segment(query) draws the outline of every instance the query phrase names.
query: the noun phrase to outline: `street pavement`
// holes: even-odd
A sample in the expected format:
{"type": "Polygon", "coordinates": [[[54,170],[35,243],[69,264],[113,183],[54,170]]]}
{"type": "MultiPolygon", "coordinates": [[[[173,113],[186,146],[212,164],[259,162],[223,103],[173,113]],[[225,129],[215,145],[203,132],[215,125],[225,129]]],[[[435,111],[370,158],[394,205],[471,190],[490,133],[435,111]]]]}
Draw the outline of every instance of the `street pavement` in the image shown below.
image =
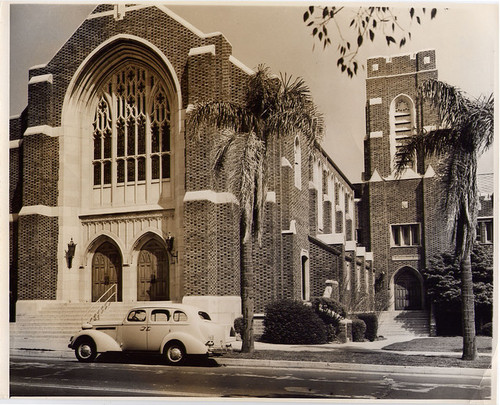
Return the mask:
{"type": "MultiPolygon", "coordinates": [[[[396,336],[372,342],[350,342],[343,344],[334,343],[318,345],[295,345],[271,344],[260,342],[255,342],[255,349],[261,351],[273,350],[282,351],[306,351],[317,352],[337,350],[347,351],[392,352],[381,348],[394,343],[408,341],[416,338],[411,336],[396,336]]],[[[37,338],[39,339],[11,339],[10,356],[15,357],[60,358],[75,358],[74,352],[67,347],[69,340],[37,338]]],[[[216,358],[217,364],[234,367],[266,367],[349,370],[353,368],[354,364],[305,361],[297,361],[230,358],[222,356],[216,358]]],[[[356,368],[368,371],[407,372],[418,373],[450,374],[457,373],[473,376],[491,376],[491,369],[457,368],[457,369],[441,367],[425,367],[364,364],[356,364],[356,368]]],[[[451,357],[460,358],[462,353],[454,352],[433,352],[393,351],[398,354],[451,357]]],[[[241,346],[241,341],[234,341],[233,350],[239,350],[241,346]]],[[[481,353],[478,355],[490,355],[481,353]]]]}

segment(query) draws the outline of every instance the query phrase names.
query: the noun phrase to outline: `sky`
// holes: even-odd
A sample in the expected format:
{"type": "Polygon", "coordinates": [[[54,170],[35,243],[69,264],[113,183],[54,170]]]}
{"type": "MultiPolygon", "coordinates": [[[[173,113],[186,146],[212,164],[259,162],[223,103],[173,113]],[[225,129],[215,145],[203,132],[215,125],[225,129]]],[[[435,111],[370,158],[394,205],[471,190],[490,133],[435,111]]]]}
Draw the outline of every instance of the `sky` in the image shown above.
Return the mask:
{"type": "MultiPolygon", "coordinates": [[[[278,2],[270,3],[209,4],[205,2],[189,5],[169,4],[169,8],[203,32],[222,32],[231,44],[233,55],[250,68],[255,68],[263,62],[276,74],[285,73],[294,77],[302,77],[309,86],[315,101],[325,117],[326,132],[322,145],[352,183],[360,181],[363,168],[363,140],[365,136],[365,70],[360,69],[354,78],[350,79],[337,68],[336,45],[326,48],[314,43],[311,31],[302,21],[309,2],[291,3],[278,2]]],[[[436,18],[432,20],[427,15],[420,26],[408,18],[409,4],[392,5],[399,22],[412,33],[412,40],[402,48],[394,45],[388,47],[381,34],[379,40],[361,47],[358,59],[363,65],[369,57],[407,54],[426,49],[435,49],[439,74],[439,79],[459,87],[473,97],[494,92],[498,71],[498,8],[496,3],[475,3],[471,4],[449,2],[441,4],[447,8],[439,7],[436,18]]],[[[10,116],[17,115],[26,107],[28,69],[33,66],[47,63],[95,7],[88,3],[76,5],[10,4],[10,116]]],[[[491,172],[493,168],[493,152],[491,151],[480,161],[480,172],[491,172]]],[[[341,12],[349,22],[356,9],[351,4],[341,12]]],[[[329,31],[333,42],[335,27],[330,25],[329,31]]],[[[348,22],[343,28],[343,33],[348,31],[348,22]]]]}

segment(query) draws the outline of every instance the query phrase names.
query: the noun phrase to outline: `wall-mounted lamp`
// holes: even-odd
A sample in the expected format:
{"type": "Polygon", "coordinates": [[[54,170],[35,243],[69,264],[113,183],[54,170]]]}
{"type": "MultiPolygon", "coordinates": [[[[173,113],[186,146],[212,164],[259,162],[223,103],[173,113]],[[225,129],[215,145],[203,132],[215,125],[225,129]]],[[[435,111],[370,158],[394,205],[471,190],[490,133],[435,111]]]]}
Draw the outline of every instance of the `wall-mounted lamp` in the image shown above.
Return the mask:
{"type": "Polygon", "coordinates": [[[73,241],[72,237],[70,241],[68,244],[68,249],[66,252],[66,256],[68,268],[71,268],[72,266],[72,261],[75,255],[76,245],[73,241]]]}
{"type": "Polygon", "coordinates": [[[171,264],[175,264],[178,260],[178,253],[176,250],[174,254],[173,248],[174,244],[174,237],[169,233],[165,240],[166,241],[167,249],[168,252],[171,258],[171,264]]]}

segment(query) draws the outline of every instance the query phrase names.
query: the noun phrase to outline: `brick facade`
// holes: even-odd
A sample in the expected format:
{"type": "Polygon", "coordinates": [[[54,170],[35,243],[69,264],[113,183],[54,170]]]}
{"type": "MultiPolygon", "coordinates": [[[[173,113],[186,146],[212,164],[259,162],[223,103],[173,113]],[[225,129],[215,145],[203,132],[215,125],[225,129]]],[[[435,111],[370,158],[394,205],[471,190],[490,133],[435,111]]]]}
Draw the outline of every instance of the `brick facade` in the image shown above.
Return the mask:
{"type": "MultiPolygon", "coordinates": [[[[409,304],[414,309],[423,309],[425,305],[424,289],[418,274],[427,264],[427,260],[435,254],[449,249],[451,241],[446,233],[446,221],[441,213],[439,177],[434,173],[439,170],[439,161],[434,157],[417,156],[416,166],[407,170],[398,180],[394,175],[393,162],[399,128],[394,123],[405,113],[405,118],[413,127],[412,131],[420,128],[431,129],[438,124],[437,115],[428,104],[421,104],[417,96],[418,86],[427,79],[437,79],[435,51],[429,50],[410,55],[404,55],[391,58],[373,58],[368,60],[366,85],[367,103],[367,132],[365,140],[365,168],[363,176],[364,182],[359,188],[361,200],[359,207],[360,233],[362,240],[373,253],[376,276],[382,283],[383,288],[388,289],[392,297],[389,308],[402,309],[409,304]],[[411,269],[414,288],[419,291],[420,301],[415,305],[397,301],[395,289],[404,288],[398,286],[397,276],[402,269],[411,269]],[[398,112],[397,101],[404,99],[404,112],[398,112]]],[[[410,281],[406,280],[401,285],[410,281]]]]}
{"type": "MultiPolygon", "coordinates": [[[[239,309],[225,308],[225,298],[240,297],[240,208],[235,197],[227,191],[225,171],[216,176],[212,168],[217,135],[208,131],[198,139],[193,136],[186,120],[190,105],[199,101],[218,100],[242,103],[251,71],[232,56],[231,46],[222,34],[205,35],[162,6],[97,6],[48,64],[30,69],[28,107],[20,117],[10,120],[10,210],[12,217],[10,232],[11,246],[10,261],[19,300],[91,301],[96,257],[104,240],[120,255],[123,271],[121,300],[137,301],[139,258],[147,241],[156,241],[167,251],[166,237],[174,236],[172,252],[168,251],[170,296],[173,301],[190,300],[198,305],[219,302],[215,312],[237,315],[239,309]],[[103,160],[96,146],[92,127],[99,91],[112,93],[112,85],[104,87],[116,71],[132,65],[145,69],[165,86],[170,109],[170,179],[157,181],[149,177],[141,182],[119,183],[115,169],[118,165],[116,148],[108,157],[112,173],[104,186],[95,182],[92,160],[103,160]],[[71,238],[78,245],[72,266],[67,266],[65,249],[71,238]]],[[[263,312],[268,303],[279,298],[307,299],[323,294],[326,279],[338,281],[336,298],[351,303],[351,292],[363,290],[373,297],[373,268],[371,255],[355,241],[354,187],[318,144],[309,150],[305,139],[289,135],[268,144],[268,190],[262,246],[250,246],[255,276],[255,312],[263,312]],[[351,288],[346,290],[343,281],[348,260],[359,266],[351,266],[351,288]],[[344,248],[348,241],[352,247],[348,255],[344,248]]],[[[111,120],[112,137],[119,136],[116,121],[111,120]]],[[[373,307],[373,299],[363,308],[370,311],[373,307]]],[[[148,84],[152,94],[155,84],[148,84]]]]}

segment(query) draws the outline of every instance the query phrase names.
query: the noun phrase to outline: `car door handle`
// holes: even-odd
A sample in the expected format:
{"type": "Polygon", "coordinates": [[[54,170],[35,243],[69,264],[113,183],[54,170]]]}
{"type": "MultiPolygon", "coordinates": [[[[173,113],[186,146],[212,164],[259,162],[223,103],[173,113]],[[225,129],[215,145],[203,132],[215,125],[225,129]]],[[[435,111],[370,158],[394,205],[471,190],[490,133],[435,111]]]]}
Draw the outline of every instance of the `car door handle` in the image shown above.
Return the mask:
{"type": "Polygon", "coordinates": [[[142,331],[146,330],[146,327],[144,326],[140,328],[140,331],[142,331]]]}

